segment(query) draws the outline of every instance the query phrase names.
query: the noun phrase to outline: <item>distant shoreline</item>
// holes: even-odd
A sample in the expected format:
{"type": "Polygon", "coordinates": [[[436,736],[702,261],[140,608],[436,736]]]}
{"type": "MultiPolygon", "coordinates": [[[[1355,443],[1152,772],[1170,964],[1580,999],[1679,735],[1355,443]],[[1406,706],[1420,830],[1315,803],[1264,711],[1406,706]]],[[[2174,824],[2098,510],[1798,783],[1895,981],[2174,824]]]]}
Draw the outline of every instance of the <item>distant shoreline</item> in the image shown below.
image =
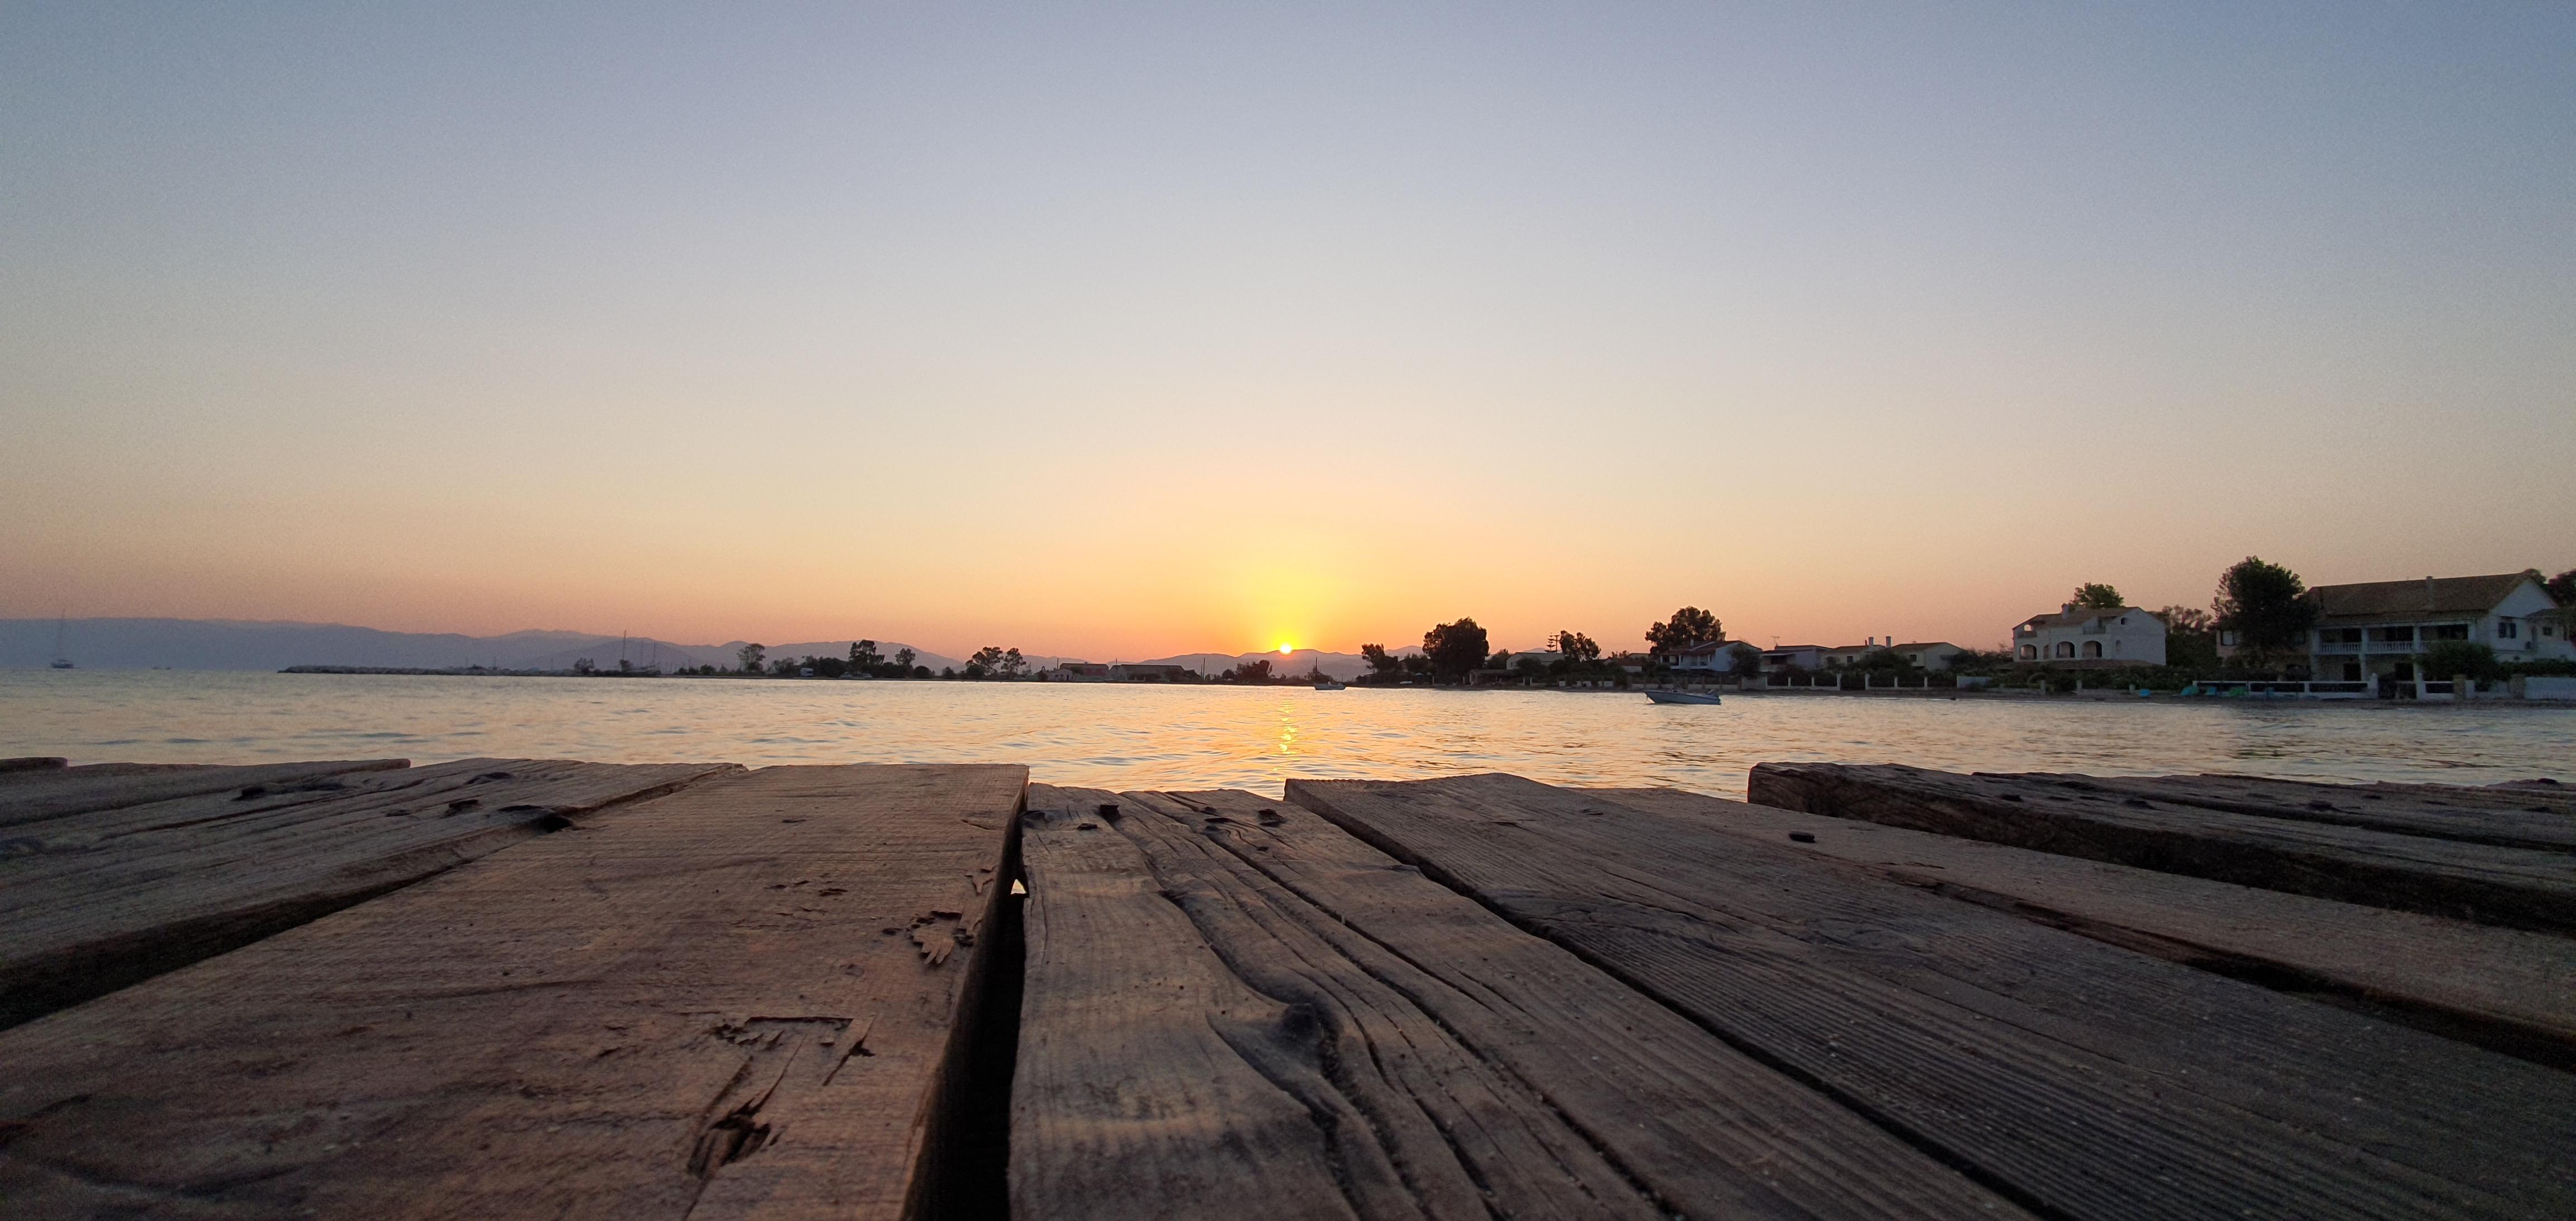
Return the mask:
{"type": "MultiPolygon", "coordinates": [[[[2024,689],[1914,688],[1850,689],[1785,687],[1718,692],[1728,698],[1861,698],[1977,702],[2260,706],[2265,707],[2387,706],[2576,709],[2576,702],[2556,700],[2477,700],[2465,705],[2443,698],[2416,700],[2332,700],[2262,697],[2183,696],[2167,691],[2145,696],[2123,689],[2093,689],[2074,692],[2043,692],[2024,689]]],[[[966,678],[823,678],[721,671],[711,674],[689,672],[534,670],[457,667],[446,668],[297,665],[273,673],[497,678],[666,679],[816,682],[970,683],[984,685],[1270,690],[1312,690],[1308,684],[1295,682],[1245,683],[1212,680],[1191,682],[966,678]]],[[[1515,691],[1578,695],[1641,695],[1652,683],[1625,687],[1442,686],[1423,684],[1374,685],[1347,682],[1345,691],[1428,691],[1474,693],[1515,691]]],[[[229,673],[262,673],[271,671],[205,671],[229,673]]]]}

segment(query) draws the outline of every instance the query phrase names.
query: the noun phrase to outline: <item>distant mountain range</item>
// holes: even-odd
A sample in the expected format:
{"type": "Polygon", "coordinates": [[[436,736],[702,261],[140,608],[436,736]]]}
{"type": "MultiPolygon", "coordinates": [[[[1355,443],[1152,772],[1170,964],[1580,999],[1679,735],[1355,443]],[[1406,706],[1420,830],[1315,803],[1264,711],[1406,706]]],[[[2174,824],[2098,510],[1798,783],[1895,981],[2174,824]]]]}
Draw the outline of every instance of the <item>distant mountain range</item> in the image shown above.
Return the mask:
{"type": "MultiPolygon", "coordinates": [[[[495,636],[393,632],[347,625],[216,620],[98,618],[72,620],[63,626],[63,652],[81,668],[273,671],[296,665],[432,668],[487,666],[505,669],[568,670],[585,657],[604,669],[615,669],[621,656],[638,667],[734,666],[742,640],[720,645],[689,645],[649,638],[618,638],[590,632],[534,630],[495,636]]],[[[46,666],[55,658],[56,620],[0,620],[0,668],[46,666]]],[[[769,657],[846,656],[852,640],[768,645],[769,657]]],[[[916,665],[962,668],[963,661],[916,648],[916,665]]],[[[883,640],[878,650],[889,656],[905,644],[883,640]]]]}

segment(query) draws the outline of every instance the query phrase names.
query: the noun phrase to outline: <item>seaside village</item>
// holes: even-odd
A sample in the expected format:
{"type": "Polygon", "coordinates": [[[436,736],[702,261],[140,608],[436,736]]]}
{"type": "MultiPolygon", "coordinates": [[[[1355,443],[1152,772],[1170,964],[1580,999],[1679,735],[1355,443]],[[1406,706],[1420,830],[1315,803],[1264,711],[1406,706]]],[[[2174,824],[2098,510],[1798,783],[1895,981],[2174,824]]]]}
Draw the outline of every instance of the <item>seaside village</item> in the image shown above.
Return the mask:
{"type": "MultiPolygon", "coordinates": [[[[1855,645],[1757,644],[1727,638],[1715,616],[1690,607],[1651,630],[1648,650],[1603,655],[1587,636],[1564,631],[1540,649],[1484,653],[1483,630],[1467,620],[1433,629],[1420,652],[1364,647],[1372,671],[1354,680],[1365,685],[1465,685],[1587,688],[1661,686],[1829,692],[1986,690],[2000,694],[2087,693],[2110,697],[2164,694],[2232,698],[2576,701],[2576,571],[2549,578],[2538,571],[2302,587],[2294,573],[2250,559],[2227,572],[2215,610],[2126,606],[2110,585],[2085,585],[2073,599],[2011,625],[2006,649],[1981,650],[1951,642],[1872,636],[1855,645]],[[1476,663],[1445,673],[1431,658],[1459,627],[1474,630],[1476,663]]],[[[1053,681],[1330,681],[1322,674],[1273,674],[1267,661],[1216,675],[1178,664],[1061,663],[1040,675],[1053,681]]]]}

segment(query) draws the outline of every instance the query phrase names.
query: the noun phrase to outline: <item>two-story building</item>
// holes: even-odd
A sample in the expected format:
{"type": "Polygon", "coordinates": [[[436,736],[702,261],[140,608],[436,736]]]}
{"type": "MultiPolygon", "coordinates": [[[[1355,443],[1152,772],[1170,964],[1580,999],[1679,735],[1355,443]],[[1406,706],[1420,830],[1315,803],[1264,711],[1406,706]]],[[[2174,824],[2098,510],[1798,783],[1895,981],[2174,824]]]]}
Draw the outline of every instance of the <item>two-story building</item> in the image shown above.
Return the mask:
{"type": "Polygon", "coordinates": [[[1945,642],[1894,642],[1892,635],[1883,640],[1876,637],[1868,638],[1863,645],[1831,648],[1816,650],[1821,665],[1836,667],[1862,665],[1874,654],[1889,653],[1901,658],[1908,664],[1927,670],[1946,670],[1953,657],[1963,651],[1958,646],[1945,642]]]}
{"type": "Polygon", "coordinates": [[[2163,666],[2167,661],[2165,621],[2151,613],[2134,607],[2082,608],[2067,602],[2058,613],[2037,615],[2012,628],[2013,653],[2018,662],[2096,668],[2127,666],[2163,666]]]}
{"type": "MultiPolygon", "coordinates": [[[[2465,640],[2490,646],[2502,661],[2576,658],[2576,642],[2571,642],[2558,606],[2534,572],[2481,576],[2356,583],[2314,587],[2307,595],[2319,612],[2306,644],[2312,677],[2356,682],[2385,676],[2399,681],[2450,676],[2416,674],[2416,658],[2436,643],[2465,640]]],[[[2233,654],[2236,643],[2230,632],[2220,634],[2221,655],[2233,654]]]]}
{"type": "Polygon", "coordinates": [[[1733,674],[1737,669],[1736,649],[1751,649],[1756,647],[1739,641],[1716,641],[1701,643],[1659,653],[1657,657],[1675,670],[1711,674],[1733,674]]]}
{"type": "Polygon", "coordinates": [[[1779,646],[1763,651],[1765,669],[1774,671],[1793,669],[1813,672],[1825,667],[1825,656],[1830,650],[1823,646],[1802,644],[1779,646]]]}

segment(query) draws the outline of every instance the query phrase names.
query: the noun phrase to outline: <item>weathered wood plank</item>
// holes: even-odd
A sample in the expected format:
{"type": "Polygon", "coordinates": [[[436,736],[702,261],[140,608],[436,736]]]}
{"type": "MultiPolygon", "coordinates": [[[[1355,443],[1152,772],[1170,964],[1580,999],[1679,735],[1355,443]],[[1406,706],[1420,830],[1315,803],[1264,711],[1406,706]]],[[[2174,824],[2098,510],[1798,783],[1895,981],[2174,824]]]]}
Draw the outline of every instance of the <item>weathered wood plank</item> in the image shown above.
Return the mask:
{"type": "Polygon", "coordinates": [[[336,774],[319,783],[293,782],[63,816],[15,828],[0,857],[0,1027],[10,1026],[231,949],[544,833],[568,817],[670,791],[731,764],[618,765],[546,760],[475,759],[428,767],[336,774]]]}
{"type": "Polygon", "coordinates": [[[1613,979],[1295,807],[1237,792],[1124,795],[1032,785],[1021,845],[1029,884],[1025,993],[1011,1145],[1014,1215],[1024,1220],[1072,1217],[1900,1217],[2024,1216],[2016,1207],[1613,979]]]}
{"type": "Polygon", "coordinates": [[[1854,819],[2306,895],[2550,932],[2576,931],[2576,856],[2183,806],[2130,794],[1896,766],[1762,763],[1753,768],[1747,794],[1757,804],[1854,819]]]}
{"type": "Polygon", "coordinates": [[[2401,1010],[2437,1030],[2565,1067],[2576,1062],[2576,940],[2247,887],[1857,821],[1828,818],[1672,789],[1594,789],[1627,807],[1692,819],[1709,828],[1850,862],[1880,875],[2158,956],[2300,991],[2334,992],[2401,1010]]]}
{"type": "Polygon", "coordinates": [[[1289,796],[1771,1061],[1807,1078],[1880,1123],[2058,1216],[2533,1216],[2576,1210],[2576,1185],[2562,1154],[2576,1139],[2576,1077],[1886,882],[1848,865],[1511,777],[1487,776],[1402,784],[1290,781],[1289,796]]]}
{"type": "Polygon", "coordinates": [[[408,767],[408,760],[382,759],[226,766],[102,764],[9,774],[0,786],[0,827],[13,827],[71,815],[190,796],[256,788],[268,789],[327,783],[330,778],[354,773],[408,767]]]}
{"type": "Polygon", "coordinates": [[[977,931],[991,904],[1025,773],[1019,767],[780,767],[719,777],[540,839],[237,950],[0,1034],[0,1118],[14,1125],[0,1156],[0,1195],[28,1216],[174,1215],[666,1218],[896,1216],[902,1207],[977,931]]]}
{"type": "Polygon", "coordinates": [[[2483,844],[2561,852],[2576,851],[2576,818],[2528,795],[2517,800],[2509,791],[2436,786],[2339,785],[2227,775],[2139,777],[2099,777],[2051,773],[1976,773],[1982,777],[2222,811],[2483,844]]]}

